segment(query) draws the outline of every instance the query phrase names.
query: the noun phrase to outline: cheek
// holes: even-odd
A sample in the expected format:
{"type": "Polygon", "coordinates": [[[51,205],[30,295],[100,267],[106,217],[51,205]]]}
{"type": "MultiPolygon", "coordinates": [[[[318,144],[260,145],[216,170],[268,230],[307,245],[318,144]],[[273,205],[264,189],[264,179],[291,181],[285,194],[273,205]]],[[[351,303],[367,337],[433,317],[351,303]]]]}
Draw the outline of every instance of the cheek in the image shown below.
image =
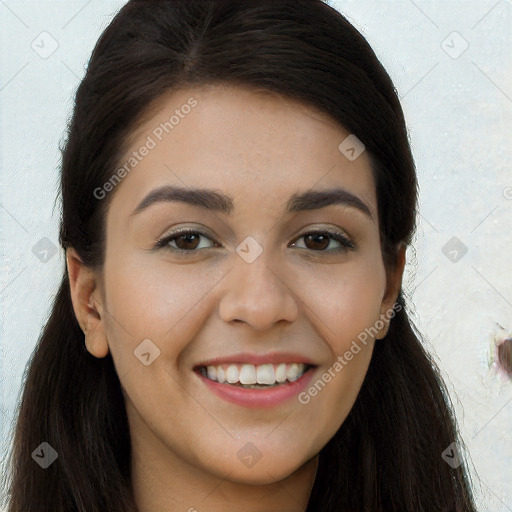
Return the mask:
{"type": "Polygon", "coordinates": [[[356,399],[365,377],[371,359],[374,343],[374,333],[371,329],[380,318],[380,307],[385,284],[384,268],[378,265],[378,261],[364,261],[360,259],[352,265],[338,267],[336,276],[331,267],[328,275],[317,275],[315,291],[308,294],[308,303],[314,313],[311,318],[318,328],[333,357],[321,370],[312,382],[301,403],[308,403],[319,419],[323,418],[331,435],[335,433],[350,411],[356,399]]]}
{"type": "Polygon", "coordinates": [[[329,320],[329,329],[323,327],[324,339],[332,355],[331,360],[321,367],[303,394],[298,399],[322,427],[313,441],[313,450],[319,450],[324,446],[326,439],[333,437],[345,420],[353,407],[365,378],[372,355],[375,340],[364,331],[374,324],[379,314],[379,302],[376,298],[375,290],[367,287],[362,288],[351,281],[346,282],[342,290],[336,288],[336,295],[325,296],[323,313],[329,320]]]}
{"type": "Polygon", "coordinates": [[[381,296],[375,288],[375,285],[371,283],[366,284],[358,280],[355,275],[346,284],[335,299],[333,298],[330,316],[333,320],[333,325],[332,329],[336,336],[332,341],[332,345],[336,353],[342,353],[346,351],[353,340],[356,340],[360,334],[365,332],[376,323],[379,318],[381,301],[381,296]]]}
{"type": "Polygon", "coordinates": [[[320,325],[324,339],[328,342],[334,355],[345,352],[351,344],[352,340],[357,339],[358,335],[374,325],[380,319],[380,310],[385,283],[384,270],[376,263],[372,265],[358,264],[344,267],[340,266],[336,273],[331,273],[316,277],[317,286],[308,288],[310,291],[304,299],[314,313],[317,319],[316,323],[320,325]]]}
{"type": "Polygon", "coordinates": [[[223,273],[212,268],[196,266],[190,268],[174,266],[157,259],[151,264],[136,258],[130,260],[118,261],[105,269],[107,312],[106,319],[109,346],[117,363],[131,364],[133,357],[133,352],[144,340],[149,339],[170,360],[177,358],[187,342],[201,326],[198,316],[201,311],[202,302],[209,292],[222,277],[223,273]]]}

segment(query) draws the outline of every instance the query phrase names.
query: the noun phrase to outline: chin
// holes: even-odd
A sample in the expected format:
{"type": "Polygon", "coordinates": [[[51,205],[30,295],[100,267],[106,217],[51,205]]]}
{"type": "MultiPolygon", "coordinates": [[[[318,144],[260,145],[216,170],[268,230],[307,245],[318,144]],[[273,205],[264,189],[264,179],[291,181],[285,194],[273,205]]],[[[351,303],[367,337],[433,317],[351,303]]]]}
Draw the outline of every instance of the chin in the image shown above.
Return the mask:
{"type": "Polygon", "coordinates": [[[222,468],[219,472],[222,477],[226,477],[231,481],[239,484],[254,485],[269,485],[284,480],[289,477],[312,459],[304,454],[301,458],[296,456],[292,461],[286,452],[276,453],[275,451],[269,455],[262,454],[261,458],[250,461],[243,462],[236,457],[230,461],[230,463],[222,468]]]}
{"type": "Polygon", "coordinates": [[[255,486],[261,486],[274,484],[283,480],[291,476],[300,467],[293,467],[276,462],[266,465],[268,466],[257,468],[255,467],[247,469],[234,468],[227,478],[233,483],[255,486]]]}

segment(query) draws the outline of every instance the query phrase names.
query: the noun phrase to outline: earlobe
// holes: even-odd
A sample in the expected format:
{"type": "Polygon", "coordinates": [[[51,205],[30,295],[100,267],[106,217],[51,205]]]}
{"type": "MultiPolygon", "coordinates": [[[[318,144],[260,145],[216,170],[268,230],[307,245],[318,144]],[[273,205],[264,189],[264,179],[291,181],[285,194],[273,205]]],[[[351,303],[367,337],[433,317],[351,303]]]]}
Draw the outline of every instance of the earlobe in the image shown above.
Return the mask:
{"type": "Polygon", "coordinates": [[[74,313],[81,328],[85,335],[85,342],[87,350],[93,355],[98,358],[104,358],[108,353],[108,343],[105,331],[103,312],[101,304],[96,297],[98,283],[96,273],[84,264],[74,249],[68,248],[66,251],[66,261],[70,287],[70,291],[74,313]]]}
{"type": "Polygon", "coordinates": [[[102,336],[98,336],[98,332],[93,335],[85,333],[85,345],[89,353],[97,358],[103,358],[107,356],[109,351],[108,343],[106,337],[102,336]]]}
{"type": "Polygon", "coordinates": [[[383,298],[380,315],[380,319],[385,325],[378,334],[377,339],[382,340],[387,334],[391,320],[395,313],[394,307],[401,289],[402,279],[406,261],[405,255],[406,251],[406,244],[400,244],[397,253],[397,257],[395,267],[387,272],[387,281],[386,292],[383,298]]]}

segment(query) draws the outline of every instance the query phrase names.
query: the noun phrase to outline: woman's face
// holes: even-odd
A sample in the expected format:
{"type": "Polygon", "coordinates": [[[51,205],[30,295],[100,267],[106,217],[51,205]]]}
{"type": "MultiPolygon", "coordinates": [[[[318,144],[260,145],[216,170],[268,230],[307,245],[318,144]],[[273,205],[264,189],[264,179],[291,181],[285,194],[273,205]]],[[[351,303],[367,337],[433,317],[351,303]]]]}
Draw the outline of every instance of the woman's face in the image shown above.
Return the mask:
{"type": "Polygon", "coordinates": [[[91,327],[95,356],[111,352],[125,396],[134,453],[163,471],[189,468],[232,481],[263,484],[287,477],[318,454],[339,428],[352,407],[364,379],[373,350],[375,327],[396,301],[401,273],[387,278],[380,247],[375,187],[367,154],[348,142],[338,147],[351,134],[314,110],[274,95],[241,87],[185,88],[164,97],[136,133],[118,168],[128,162],[108,211],[105,265],[93,299],[101,316],[91,327]],[[246,389],[236,381],[268,383],[260,389],[246,389]],[[313,366],[299,379],[305,364],[313,366]],[[180,230],[191,230],[193,234],[175,235],[180,230]],[[168,186],[152,199],[152,192],[168,186]],[[210,379],[231,380],[221,384],[210,379]]]}

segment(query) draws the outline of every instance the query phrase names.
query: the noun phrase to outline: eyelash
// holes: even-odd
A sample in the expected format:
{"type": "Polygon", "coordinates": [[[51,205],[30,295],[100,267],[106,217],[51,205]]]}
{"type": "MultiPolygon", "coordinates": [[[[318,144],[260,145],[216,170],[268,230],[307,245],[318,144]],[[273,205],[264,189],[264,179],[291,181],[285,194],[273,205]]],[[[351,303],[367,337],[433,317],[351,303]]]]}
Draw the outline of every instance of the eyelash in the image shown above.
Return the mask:
{"type": "MultiPolygon", "coordinates": [[[[355,250],[356,247],[354,243],[341,233],[333,230],[315,230],[304,233],[297,238],[294,243],[301,238],[311,235],[327,235],[332,239],[340,243],[342,247],[329,250],[318,250],[310,249],[310,251],[317,253],[337,253],[355,250]]],[[[188,254],[199,251],[196,249],[192,249],[188,250],[175,248],[169,246],[169,242],[170,242],[181,236],[188,235],[198,235],[209,239],[213,241],[208,235],[198,230],[184,229],[163,237],[158,240],[154,248],[155,250],[164,249],[172,253],[179,254],[188,254]]]]}

